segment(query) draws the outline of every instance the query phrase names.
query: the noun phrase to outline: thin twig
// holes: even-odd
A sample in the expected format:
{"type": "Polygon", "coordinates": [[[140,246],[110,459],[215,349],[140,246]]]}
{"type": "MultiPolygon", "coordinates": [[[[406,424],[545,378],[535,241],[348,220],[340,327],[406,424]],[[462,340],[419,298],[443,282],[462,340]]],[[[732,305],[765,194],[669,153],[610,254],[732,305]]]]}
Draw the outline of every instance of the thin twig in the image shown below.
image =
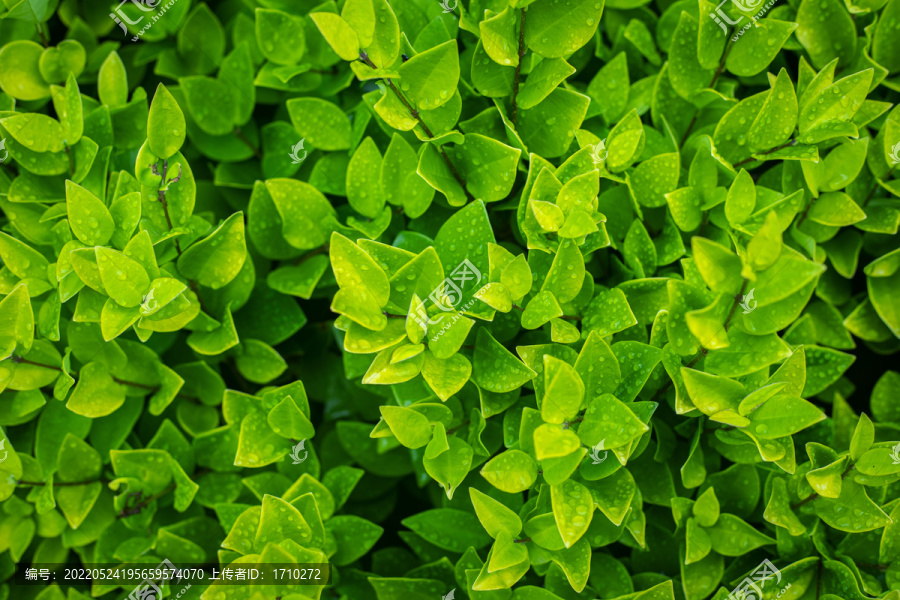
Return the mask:
{"type": "MultiPolygon", "coordinates": [[[[175,489],[178,486],[172,484],[161,492],[145,499],[133,507],[124,509],[117,514],[117,518],[122,518],[138,514],[148,505],[153,501],[159,499],[175,489]]],[[[142,492],[138,492],[139,495],[142,492]]]]}
{"type": "Polygon", "coordinates": [[[236,127],[234,131],[235,136],[247,146],[251,149],[256,157],[261,160],[263,156],[259,148],[252,143],[244,134],[240,128],[241,127],[236,127]]]}
{"type": "Polygon", "coordinates": [[[521,11],[521,18],[517,53],[518,59],[514,76],[512,102],[512,116],[511,118],[514,128],[517,127],[518,112],[517,97],[519,91],[520,79],[523,57],[525,53],[524,38],[525,20],[527,9],[523,8],[521,11]]]}
{"type": "MultiPolygon", "coordinates": [[[[878,181],[876,180],[871,189],[869,193],[861,206],[866,207],[869,202],[872,198],[879,187],[878,181]]],[[[883,179],[887,179],[892,173],[896,167],[894,164],[885,175],[883,179]]]]}
{"type": "Polygon", "coordinates": [[[47,48],[50,46],[49,42],[42,29],[39,23],[35,21],[35,27],[39,34],[42,40],[44,47],[47,48]]]}
{"type": "MultiPolygon", "coordinates": [[[[791,506],[791,510],[795,510],[804,505],[808,503],[813,501],[819,497],[819,494],[814,492],[814,493],[805,499],[791,506]]],[[[855,466],[851,461],[844,472],[841,476],[841,481],[852,471],[855,466]]]]}
{"type": "MultiPolygon", "coordinates": [[[[797,141],[796,139],[792,139],[787,142],[776,147],[766,151],[758,154],[763,155],[767,155],[773,153],[786,147],[792,146],[796,145],[797,141]]],[[[745,164],[757,161],[759,160],[751,156],[734,164],[733,167],[737,168],[745,164]]]]}
{"type": "MultiPolygon", "coordinates": [[[[409,101],[403,96],[393,83],[390,78],[381,78],[388,85],[410,114],[418,123],[429,138],[436,137],[422,119],[417,108],[411,105],[409,101]]],[[[444,150],[443,146],[439,146],[439,151],[452,174],[462,188],[467,197],[471,198],[466,188],[464,181],[444,150]]],[[[375,71],[377,67],[364,51],[360,51],[360,60],[375,71]]]]}
{"type": "MultiPolygon", "coordinates": [[[[724,69],[726,60],[732,46],[732,42],[729,40],[724,51],[717,68],[710,83],[706,88],[713,88],[724,69]]],[[[684,146],[697,121],[699,113],[699,109],[695,109],[693,116],[682,138],[680,145],[682,147],[684,146]]]]}
{"type": "MultiPolygon", "coordinates": [[[[560,315],[558,318],[570,320],[581,320],[584,318],[580,316],[566,315],[560,315]]],[[[512,307],[520,311],[524,311],[525,309],[523,307],[513,304],[512,307]]]]}
{"type": "MultiPolygon", "coordinates": [[[[57,371],[64,372],[62,368],[56,366],[38,362],[16,356],[9,358],[13,363],[20,364],[27,364],[57,371]]],[[[117,383],[154,392],[159,391],[161,387],[132,381],[124,380],[114,376],[110,377],[117,383]]],[[[190,400],[197,401],[198,399],[192,396],[179,394],[179,397],[190,400]]]]}
{"type": "MultiPolygon", "coordinates": [[[[94,483],[105,483],[109,480],[101,479],[95,479],[93,480],[75,482],[57,482],[55,481],[52,483],[53,487],[65,487],[87,485],[94,483]]],[[[39,487],[48,485],[46,482],[22,481],[20,480],[15,483],[18,485],[39,487]]]]}
{"type": "Polygon", "coordinates": [[[724,330],[727,332],[730,322],[735,312],[737,307],[743,298],[744,294],[748,281],[747,279],[744,279],[741,288],[739,292],[735,295],[733,304],[729,313],[723,326],[724,330]]]}
{"type": "MultiPolygon", "coordinates": [[[[165,217],[170,231],[174,228],[168,209],[168,205],[166,199],[166,194],[167,190],[166,179],[168,168],[168,160],[164,158],[162,174],[159,173],[156,163],[151,165],[152,172],[156,175],[161,177],[160,185],[157,190],[158,200],[161,204],[163,208],[165,217]]],[[[180,256],[182,252],[180,246],[179,240],[175,237],[174,241],[178,255],[180,256]]],[[[173,183],[182,177],[180,172],[179,175],[173,183]]]]}

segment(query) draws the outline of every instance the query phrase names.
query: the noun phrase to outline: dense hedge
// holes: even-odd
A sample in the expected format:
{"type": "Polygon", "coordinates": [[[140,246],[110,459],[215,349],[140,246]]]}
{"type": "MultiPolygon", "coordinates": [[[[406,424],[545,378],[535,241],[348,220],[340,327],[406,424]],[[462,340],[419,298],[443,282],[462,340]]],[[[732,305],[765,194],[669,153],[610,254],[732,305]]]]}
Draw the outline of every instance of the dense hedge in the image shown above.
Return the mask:
{"type": "Polygon", "coordinates": [[[44,563],[147,565],[331,564],[329,585],[164,585],[167,599],[566,600],[578,599],[721,600],[749,580],[769,600],[900,599],[900,374],[893,370],[900,350],[900,110],[900,0],[737,0],[717,6],[706,0],[232,0],[207,4],[193,0],[3,0],[0,16],[0,391],[0,600],[126,598],[135,586],[106,581],[21,585],[23,570],[44,563]]]}

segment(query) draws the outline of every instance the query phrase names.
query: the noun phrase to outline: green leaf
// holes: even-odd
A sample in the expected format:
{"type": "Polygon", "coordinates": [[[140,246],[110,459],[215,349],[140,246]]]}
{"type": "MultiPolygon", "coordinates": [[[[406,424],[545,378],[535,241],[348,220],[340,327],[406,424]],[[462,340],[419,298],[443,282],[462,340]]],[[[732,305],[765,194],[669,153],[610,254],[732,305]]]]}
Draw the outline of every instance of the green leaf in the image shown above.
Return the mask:
{"type": "MultiPolygon", "coordinates": [[[[607,122],[615,122],[623,113],[627,105],[628,97],[628,89],[630,84],[626,52],[620,52],[600,69],[588,85],[587,92],[598,105],[601,113],[605,115],[607,122]]],[[[539,64],[543,64],[549,61],[543,61],[539,64]]]]}
{"type": "Polygon", "coordinates": [[[520,387],[526,382],[536,377],[536,373],[524,364],[505,348],[484,328],[478,328],[473,359],[472,381],[481,388],[494,393],[508,392],[520,387]]]}
{"type": "Polygon", "coordinates": [[[551,0],[537,0],[528,6],[524,36],[526,46],[546,58],[558,58],[572,54],[587,43],[594,34],[599,23],[604,4],[603,0],[576,0],[568,6],[561,6],[551,0]]]}
{"type": "MultiPolygon", "coordinates": [[[[256,34],[261,52],[271,62],[281,65],[290,65],[297,64],[303,58],[306,48],[303,23],[300,19],[280,10],[257,8],[255,13],[256,21],[256,34]]],[[[359,57],[354,55],[354,59],[359,57]]]]}
{"type": "MultiPolygon", "coordinates": [[[[358,37],[349,23],[339,15],[328,12],[310,13],[310,17],[331,47],[343,60],[352,61],[358,59],[360,54],[360,46],[358,37]]],[[[259,29],[261,23],[257,20],[257,28],[259,29]]]]}
{"type": "Polygon", "coordinates": [[[66,200],[69,222],[76,237],[85,244],[101,246],[107,244],[115,231],[115,224],[105,204],[92,193],[83,187],[67,180],[66,185],[66,200]]]}
{"type": "Polygon", "coordinates": [[[775,543],[774,539],[761,533],[737,516],[726,513],[722,513],[714,526],[706,529],[714,551],[725,556],[739,556],[762,546],[775,543]]]}
{"type": "Polygon", "coordinates": [[[455,354],[446,359],[436,358],[432,352],[426,351],[422,371],[422,375],[428,385],[442,401],[446,401],[452,396],[460,391],[470,378],[472,371],[472,366],[467,358],[459,354],[455,354]]]}
{"type": "Polygon", "coordinates": [[[571,75],[575,73],[576,69],[562,58],[543,59],[531,72],[520,89],[516,102],[520,108],[525,109],[532,108],[541,102],[555,89],[571,75]]]}
{"type": "Polygon", "coordinates": [[[208,134],[218,136],[230,134],[234,131],[237,117],[237,104],[238,94],[230,82],[223,81],[203,76],[182,78],[179,80],[189,111],[199,127],[208,134]],[[211,96],[217,98],[217,102],[210,106],[208,100],[211,96]]]}
{"type": "Polygon", "coordinates": [[[101,456],[88,444],[67,432],[59,449],[57,464],[58,474],[58,481],[55,493],[57,504],[71,527],[76,528],[80,527],[100,496],[102,484],[97,480],[101,472],[101,456]],[[84,485],[63,486],[58,485],[75,482],[91,482],[84,485]]]}
{"type": "Polygon", "coordinates": [[[259,340],[251,339],[243,339],[237,350],[238,354],[235,361],[239,371],[244,378],[254,383],[265,384],[270,382],[282,374],[287,368],[287,364],[280,354],[269,345],[259,340]]]}
{"type": "MultiPolygon", "coordinates": [[[[463,481],[468,474],[474,453],[472,447],[460,438],[454,437],[446,438],[447,448],[441,451],[427,452],[422,462],[426,472],[443,487],[448,498],[452,500],[453,494],[456,489],[463,481]]],[[[443,424],[438,423],[434,430],[443,429],[443,424]]]]}
{"type": "Polygon", "coordinates": [[[740,259],[726,247],[705,238],[695,237],[691,239],[695,263],[706,283],[713,291],[734,296],[741,289],[741,266],[740,259]]]}
{"type": "MultiPolygon", "coordinates": [[[[754,19],[754,26],[748,28],[745,32],[739,43],[735,43],[725,62],[726,68],[732,74],[743,77],[749,77],[763,71],[773,60],[787,40],[797,27],[795,23],[766,18],[758,20],[754,19]]],[[[780,130],[778,135],[783,135],[780,130]]]]}
{"type": "Polygon", "coordinates": [[[641,163],[631,175],[632,190],[639,204],[649,207],[659,207],[666,205],[666,194],[674,191],[678,186],[680,170],[678,153],[668,153],[655,156],[641,163]]]}
{"type": "Polygon", "coordinates": [[[136,307],[144,302],[144,294],[148,292],[150,287],[150,279],[145,269],[136,261],[129,258],[123,253],[98,246],[95,250],[98,269],[103,285],[110,297],[120,305],[126,307],[136,307]]]}
{"type": "Polygon", "coordinates": [[[330,533],[334,538],[337,544],[337,551],[329,560],[339,566],[349,565],[365,555],[375,544],[384,532],[383,528],[363,518],[353,515],[339,515],[328,520],[325,525],[326,532],[330,533]]]}
{"type": "Polygon", "coordinates": [[[482,529],[476,516],[469,512],[447,508],[427,510],[402,520],[402,524],[412,530],[427,541],[443,549],[453,552],[461,553],[470,546],[477,549],[485,547],[490,543],[491,539],[482,529]]]}
{"type": "Polygon", "coordinates": [[[756,271],[762,271],[772,266],[781,254],[782,244],[782,233],[778,218],[774,211],[770,211],[767,215],[764,224],[748,243],[747,250],[747,256],[751,267],[756,271]]]}
{"type": "Polygon", "coordinates": [[[289,100],[286,104],[293,126],[308,143],[315,148],[327,151],[344,150],[350,148],[351,126],[349,119],[339,107],[327,101],[315,98],[296,98],[289,100]]]}
{"type": "Polygon", "coordinates": [[[124,403],[126,394],[123,386],[116,382],[103,363],[95,361],[87,364],[81,369],[77,382],[66,405],[68,409],[77,414],[92,418],[101,417],[112,413],[124,403]]]}
{"type": "Polygon", "coordinates": [[[404,446],[411,448],[418,448],[426,445],[431,439],[431,429],[428,419],[420,413],[410,409],[397,406],[380,406],[381,414],[391,431],[404,446]]]}
{"type": "Polygon", "coordinates": [[[514,450],[507,450],[487,462],[481,470],[481,475],[496,488],[502,491],[510,493],[520,492],[529,489],[534,483],[537,477],[537,465],[531,457],[523,452],[514,450]]]}
{"type": "Polygon", "coordinates": [[[545,355],[543,361],[543,369],[545,380],[544,394],[541,403],[541,415],[544,422],[560,424],[575,418],[581,406],[585,390],[583,382],[574,368],[567,363],[552,356],[545,355]]]}
{"type": "Polygon", "coordinates": [[[772,482],[772,492],[763,517],[768,521],[776,525],[786,528],[792,536],[801,535],[806,532],[806,527],[798,518],[790,507],[790,500],[785,482],[783,478],[775,478],[772,482]]]}
{"type": "Polygon", "coordinates": [[[520,150],[478,134],[473,133],[466,135],[464,144],[455,146],[450,155],[457,159],[455,163],[460,174],[466,183],[466,188],[473,196],[489,202],[505,199],[509,194],[515,180],[515,173],[521,151],[520,150]]]}
{"type": "Polygon", "coordinates": [[[862,210],[847,194],[840,192],[829,192],[816,199],[809,210],[808,218],[823,225],[834,226],[848,226],[863,220],[867,217],[862,210]]]}
{"type": "Polygon", "coordinates": [[[623,523],[635,496],[638,492],[638,487],[633,477],[627,469],[619,469],[609,476],[599,480],[586,483],[596,505],[606,518],[618,527],[623,523]]]}
{"type": "Polygon", "coordinates": [[[618,448],[629,443],[637,437],[649,430],[646,424],[624,403],[611,394],[607,393],[599,396],[590,401],[585,417],[578,430],[578,436],[585,444],[591,447],[597,447],[601,450],[606,449],[618,448]]]}
{"type": "Polygon", "coordinates": [[[14,98],[24,101],[38,100],[50,97],[50,88],[43,78],[39,69],[39,65],[44,49],[41,45],[29,40],[18,40],[6,42],[0,52],[0,89],[14,98]]]}
{"type": "Polygon", "coordinates": [[[736,377],[747,375],[764,367],[781,361],[787,358],[791,353],[789,345],[774,334],[770,334],[762,336],[753,336],[734,330],[729,336],[729,347],[711,351],[706,360],[706,369],[711,373],[731,377],[736,377]]]}
{"type": "Polygon", "coordinates": [[[501,12],[489,18],[485,19],[479,23],[480,37],[485,51],[495,63],[507,66],[519,66],[519,56],[517,50],[517,27],[520,13],[508,6],[501,12]]]}
{"type": "Polygon", "coordinates": [[[810,61],[815,68],[822,68],[833,59],[837,58],[842,62],[852,60],[857,41],[853,21],[850,14],[844,10],[844,6],[832,0],[816,3],[807,0],[800,3],[795,19],[798,26],[795,34],[797,39],[809,55],[810,61]]]}
{"type": "Polygon", "coordinates": [[[382,156],[372,138],[367,137],[354,152],[347,169],[346,187],[348,200],[351,206],[358,212],[368,218],[372,219],[378,216],[384,206],[385,199],[381,192],[381,185],[372,186],[368,182],[379,179],[382,169],[382,156]]]}
{"type": "Polygon", "coordinates": [[[128,82],[125,67],[118,53],[114,51],[108,55],[100,68],[98,78],[98,92],[101,102],[111,108],[118,108],[124,106],[128,100],[128,82]]]}
{"type": "Polygon", "coordinates": [[[551,498],[554,518],[566,548],[571,548],[586,532],[590,524],[594,506],[592,495],[588,488],[571,479],[559,485],[551,486],[551,498]]]}
{"type": "Polygon", "coordinates": [[[890,522],[890,517],[869,498],[864,487],[849,479],[845,479],[842,483],[840,497],[833,499],[819,497],[811,503],[812,509],[826,524],[840,531],[857,533],[877,529],[884,526],[890,522]]]}
{"type": "Polygon", "coordinates": [[[0,232],[0,257],[7,268],[17,277],[21,279],[46,279],[49,264],[46,258],[27,244],[5,233],[0,232]]]}
{"type": "Polygon", "coordinates": [[[400,79],[400,89],[414,107],[420,110],[432,110],[442,106],[451,100],[460,77],[459,54],[456,40],[452,40],[415,55],[399,67],[400,79]]]}
{"type": "Polygon", "coordinates": [[[182,275],[212,289],[220,289],[233,280],[240,271],[247,256],[244,229],[244,216],[242,212],[237,212],[227,219],[205,238],[197,242],[185,250],[179,257],[177,263],[179,271],[182,275]]]}
{"type": "Polygon", "coordinates": [[[178,152],[184,143],[186,135],[186,125],[184,116],[180,107],[174,98],[164,85],[159,84],[150,107],[147,130],[149,149],[153,154],[161,159],[169,159],[178,152]]]}

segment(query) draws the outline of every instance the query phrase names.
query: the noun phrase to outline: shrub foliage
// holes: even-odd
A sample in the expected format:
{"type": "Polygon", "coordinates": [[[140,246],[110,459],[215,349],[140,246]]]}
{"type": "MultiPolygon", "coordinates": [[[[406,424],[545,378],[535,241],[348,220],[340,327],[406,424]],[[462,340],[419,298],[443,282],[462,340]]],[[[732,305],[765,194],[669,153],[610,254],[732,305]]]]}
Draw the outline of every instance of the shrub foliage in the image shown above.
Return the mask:
{"type": "Polygon", "coordinates": [[[103,2],[4,0],[0,23],[0,295],[0,580],[0,598],[124,598],[130,589],[101,581],[87,585],[11,586],[12,572],[36,563],[330,563],[329,585],[193,586],[181,598],[396,600],[722,599],[765,559],[780,573],[761,583],[765,599],[900,599],[900,374],[883,366],[900,352],[900,203],[899,0],[793,0],[715,5],[708,0],[267,0],[103,2]]]}

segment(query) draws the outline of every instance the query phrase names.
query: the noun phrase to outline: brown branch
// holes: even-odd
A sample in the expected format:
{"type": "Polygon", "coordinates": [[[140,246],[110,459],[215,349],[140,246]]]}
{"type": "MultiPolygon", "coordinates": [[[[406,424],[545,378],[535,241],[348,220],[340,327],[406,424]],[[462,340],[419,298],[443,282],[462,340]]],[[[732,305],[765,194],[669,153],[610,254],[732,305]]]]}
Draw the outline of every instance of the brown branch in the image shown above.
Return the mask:
{"type": "MultiPolygon", "coordinates": [[[[877,179],[869,193],[861,206],[866,207],[869,202],[872,198],[877,190],[879,186],[877,179]]],[[[889,177],[896,167],[894,164],[885,175],[885,178],[889,177]]]]}
{"type": "Polygon", "coordinates": [[[27,364],[63,372],[63,368],[59,367],[42,363],[40,363],[16,356],[13,356],[9,358],[13,363],[18,364],[27,364]]]}
{"type": "MultiPolygon", "coordinates": [[[[163,170],[161,174],[158,170],[158,163],[150,165],[152,172],[156,175],[161,177],[160,185],[157,190],[158,200],[161,204],[163,208],[165,217],[170,231],[174,228],[168,209],[168,205],[166,199],[166,189],[162,189],[166,186],[166,179],[168,168],[168,159],[163,159],[163,170]]],[[[174,240],[178,256],[182,253],[178,239],[176,237],[174,240]]],[[[182,176],[180,172],[176,182],[182,176]]]]}
{"type": "Polygon", "coordinates": [[[812,207],[816,200],[814,196],[804,210],[801,216],[796,225],[797,229],[803,224],[807,217],[812,207]]]}
{"type": "MultiPolygon", "coordinates": [[[[62,368],[56,366],[29,360],[21,357],[14,356],[9,359],[14,363],[19,364],[25,364],[63,372],[62,368]]],[[[154,392],[159,391],[160,387],[121,379],[114,376],[110,377],[117,383],[154,392]]],[[[192,396],[179,394],[180,397],[190,400],[199,400],[192,396]]]]}
{"type": "Polygon", "coordinates": [[[68,144],[67,143],[64,147],[67,157],[69,165],[70,175],[74,175],[75,171],[75,167],[73,158],[68,144]]]}
{"type": "Polygon", "coordinates": [[[519,91],[521,67],[522,67],[523,57],[525,53],[524,38],[525,20],[527,9],[523,8],[521,11],[521,18],[517,53],[518,59],[515,70],[513,86],[512,107],[512,114],[511,118],[514,128],[517,127],[518,112],[517,97],[519,91]]]}
{"type": "Polygon", "coordinates": [[[34,24],[36,29],[38,32],[42,40],[44,47],[47,48],[51,45],[50,44],[42,29],[41,28],[40,23],[36,22],[34,24]]]}
{"type": "MultiPolygon", "coordinates": [[[[795,510],[808,503],[813,501],[819,497],[819,494],[814,492],[814,493],[805,499],[791,506],[791,510],[795,510]]],[[[852,471],[856,464],[850,462],[841,477],[841,481],[852,471]]]]}
{"type": "MultiPolygon", "coordinates": [[[[729,40],[724,51],[717,68],[710,83],[707,87],[713,89],[725,67],[725,63],[733,43],[729,40]]],[[[680,145],[682,147],[684,146],[697,121],[699,113],[699,109],[695,109],[691,122],[689,124],[687,129],[682,138],[680,145]]]]}
{"type": "Polygon", "coordinates": [[[446,431],[446,435],[450,435],[460,429],[470,424],[470,420],[468,419],[462,423],[458,426],[449,430],[446,431]]]}
{"type": "Polygon", "coordinates": [[[730,322],[735,312],[737,307],[740,303],[743,297],[748,281],[747,279],[744,279],[741,288],[739,292],[735,295],[733,304],[729,313],[723,326],[724,330],[727,332],[730,322]]]}
{"type": "MultiPolygon", "coordinates": [[[[562,315],[558,317],[558,318],[570,320],[581,320],[584,318],[580,316],[566,315],[562,315]]],[[[514,304],[513,303],[512,307],[518,310],[522,311],[526,310],[524,308],[514,304]]]]}
{"type": "Polygon", "coordinates": [[[328,253],[330,250],[330,245],[327,243],[315,249],[294,260],[292,264],[295,266],[299,265],[305,262],[315,256],[324,253],[328,253]]]}
{"type": "MultiPolygon", "coordinates": [[[[393,83],[390,78],[382,78],[405,107],[413,118],[415,118],[418,124],[429,138],[434,138],[434,135],[422,119],[418,111],[400,92],[393,83]]],[[[464,182],[459,173],[446,154],[442,145],[439,150],[444,160],[454,177],[460,185],[468,198],[471,199],[464,182]]],[[[372,62],[367,53],[361,50],[359,59],[375,71],[378,67],[372,62]]]]}
{"type": "MultiPolygon", "coordinates": [[[[797,141],[796,139],[792,139],[787,142],[776,147],[766,151],[758,154],[767,155],[775,152],[786,147],[792,146],[796,145],[797,141]]],[[[745,164],[757,161],[759,160],[751,156],[734,164],[733,167],[737,168],[745,164]]]]}
{"type": "MultiPolygon", "coordinates": [[[[75,482],[53,482],[53,487],[63,487],[87,485],[94,483],[103,483],[109,481],[105,479],[95,479],[93,480],[75,482]]],[[[15,484],[19,485],[36,486],[34,487],[46,486],[47,482],[38,482],[17,480],[15,484]]]]}
{"type": "Polygon", "coordinates": [[[195,294],[198,300],[201,310],[208,315],[212,316],[212,313],[205,307],[199,292],[199,283],[193,280],[189,280],[189,287],[195,294]]]}
{"type": "MultiPolygon", "coordinates": [[[[172,484],[161,492],[153,496],[146,498],[133,507],[125,508],[117,514],[117,518],[122,518],[138,514],[148,505],[153,501],[159,499],[175,489],[178,486],[172,484]]],[[[138,498],[142,492],[138,492],[138,498]]]]}
{"type": "Polygon", "coordinates": [[[145,389],[151,391],[158,391],[160,388],[157,386],[153,386],[146,384],[142,384],[142,383],[123,380],[116,377],[112,375],[112,379],[117,383],[122,385],[126,385],[137,388],[145,389]]]}
{"type": "Polygon", "coordinates": [[[261,160],[263,156],[259,148],[252,143],[244,134],[239,127],[235,127],[234,134],[239,140],[243,142],[246,146],[252,150],[257,159],[261,160]]]}

